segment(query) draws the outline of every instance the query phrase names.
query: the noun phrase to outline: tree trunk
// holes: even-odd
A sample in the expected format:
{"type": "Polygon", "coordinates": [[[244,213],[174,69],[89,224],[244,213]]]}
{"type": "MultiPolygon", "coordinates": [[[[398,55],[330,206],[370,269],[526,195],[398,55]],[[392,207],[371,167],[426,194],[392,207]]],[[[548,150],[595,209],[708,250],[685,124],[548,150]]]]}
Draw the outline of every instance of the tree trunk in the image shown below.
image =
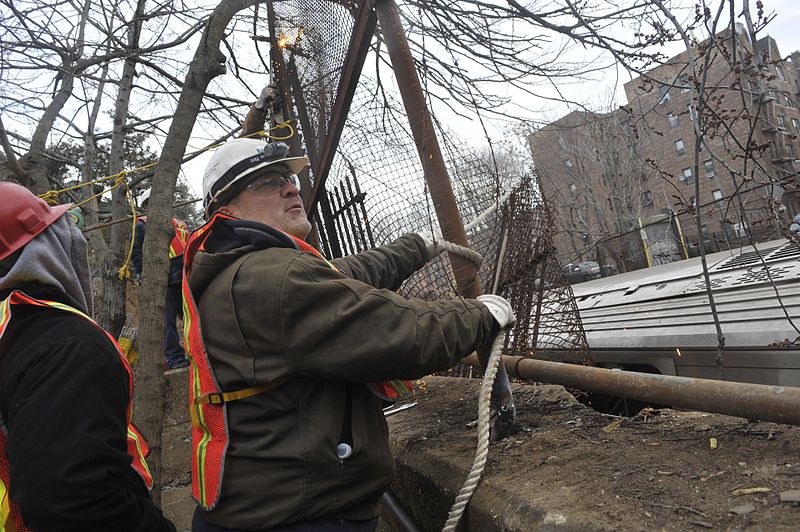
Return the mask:
{"type": "MultiPolygon", "coordinates": [[[[101,276],[102,288],[99,299],[99,307],[96,311],[96,318],[99,324],[115,337],[119,337],[125,322],[127,279],[120,279],[119,270],[124,263],[127,255],[127,245],[131,237],[131,224],[121,223],[111,227],[111,244],[104,257],[101,268],[101,276]]],[[[112,191],[112,219],[118,219],[124,217],[128,214],[124,187],[118,187],[112,191]]]]}
{"type": "Polygon", "coordinates": [[[218,48],[228,23],[235,14],[256,4],[259,0],[224,0],[215,9],[210,18],[190,66],[167,137],[154,175],[149,204],[148,228],[143,247],[143,286],[140,293],[141,339],[137,376],[135,420],[150,442],[150,460],[154,483],[152,495],[156,504],[160,504],[161,435],[164,408],[163,343],[166,282],[169,266],[167,248],[171,232],[172,204],[181,161],[206,90],[211,80],[225,72],[225,57],[218,48]]]}
{"type": "Polygon", "coordinates": [[[72,65],[66,63],[61,73],[61,88],[47,107],[41,119],[38,123],[30,144],[29,152],[20,159],[20,164],[26,173],[20,181],[35,194],[42,194],[51,188],[49,184],[45,155],[46,142],[55,121],[64,105],[71,95],[74,84],[74,77],[72,65]]]}
{"type": "MultiPolygon", "coordinates": [[[[83,201],[91,197],[94,193],[93,186],[89,185],[95,178],[93,169],[96,156],[97,140],[94,132],[102,103],[108,70],[108,63],[104,67],[100,82],[98,86],[84,137],[84,156],[81,167],[82,182],[87,184],[76,191],[79,198],[83,201]]],[[[108,245],[103,237],[102,232],[94,231],[84,235],[89,240],[91,282],[94,299],[94,308],[98,309],[102,306],[99,301],[105,291],[102,275],[108,249],[108,245]]],[[[95,198],[82,205],[81,208],[84,218],[86,228],[98,224],[99,200],[95,198]]]]}
{"type": "MultiPolygon", "coordinates": [[[[119,337],[125,322],[125,307],[127,280],[119,274],[119,270],[126,262],[130,246],[132,224],[117,224],[112,227],[109,248],[104,261],[102,274],[103,294],[97,313],[99,323],[115,337],[119,337]]],[[[109,174],[114,175],[124,170],[124,155],[125,129],[137,61],[135,53],[137,49],[145,0],[139,0],[136,11],[128,30],[128,47],[131,53],[124,62],[123,71],[119,84],[114,116],[109,161],[109,174]]],[[[127,196],[127,185],[123,184],[112,191],[112,220],[120,219],[130,214],[130,208],[127,196]]]]}
{"type": "Polygon", "coordinates": [[[83,54],[84,38],[84,33],[90,10],[91,1],[87,0],[83,6],[79,28],[74,47],[70,54],[63,56],[62,67],[55,81],[56,85],[61,81],[61,85],[39,121],[32,137],[28,153],[20,161],[25,173],[21,182],[35,194],[40,194],[50,189],[46,166],[45,151],[47,139],[60,112],[66,102],[72,94],[75,77],[78,71],[77,63],[83,54]]]}

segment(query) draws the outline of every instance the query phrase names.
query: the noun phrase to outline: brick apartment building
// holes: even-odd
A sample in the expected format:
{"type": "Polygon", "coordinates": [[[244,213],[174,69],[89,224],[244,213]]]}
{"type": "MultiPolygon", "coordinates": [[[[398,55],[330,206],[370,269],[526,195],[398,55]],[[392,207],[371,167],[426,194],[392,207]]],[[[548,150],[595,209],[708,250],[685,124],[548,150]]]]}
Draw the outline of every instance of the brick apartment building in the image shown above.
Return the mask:
{"type": "Polygon", "coordinates": [[[541,178],[543,191],[553,211],[556,226],[555,243],[561,264],[595,259],[601,265],[613,264],[619,272],[644,267],[638,230],[639,218],[655,214],[666,202],[656,200],[663,192],[641,156],[641,148],[631,129],[629,114],[618,110],[609,113],[573,112],[531,134],[529,142],[534,161],[541,178]]]}
{"type": "Polygon", "coordinates": [[[715,37],[718,48],[710,48],[704,95],[714,113],[705,112],[705,143],[696,148],[697,92],[690,87],[698,82],[689,75],[687,51],[624,85],[628,105],[608,113],[574,112],[532,133],[528,138],[532,155],[541,176],[543,192],[549,198],[556,217],[556,242],[562,263],[586,260],[615,264],[620,271],[647,266],[638,232],[639,220],[661,213],[675,213],[690,251],[702,240],[709,251],[740,243],[748,234],[757,239],[778,238],[783,224],[800,211],[797,189],[800,114],[796,104],[800,90],[800,51],[783,61],[774,38],[767,36],[755,43],[763,62],[762,76],[752,64],[748,36],[740,29],[735,34],[725,32],[715,37]],[[702,239],[698,237],[694,211],[700,212],[702,239]],[[732,68],[728,58],[736,58],[742,68],[732,68]]]}

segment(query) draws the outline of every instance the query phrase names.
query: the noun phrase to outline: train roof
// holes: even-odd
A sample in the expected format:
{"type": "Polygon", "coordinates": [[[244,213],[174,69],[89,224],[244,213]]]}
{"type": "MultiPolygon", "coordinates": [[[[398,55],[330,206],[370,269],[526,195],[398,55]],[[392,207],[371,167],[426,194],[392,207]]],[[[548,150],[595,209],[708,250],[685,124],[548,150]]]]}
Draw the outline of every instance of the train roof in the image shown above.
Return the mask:
{"type": "MultiPolygon", "coordinates": [[[[635,348],[716,347],[717,337],[706,291],[701,259],[695,258],[573,285],[573,290],[590,346],[594,348],[635,348]]],[[[800,324],[800,246],[782,239],[757,244],[756,249],[751,246],[707,255],[707,260],[712,291],[728,347],[765,347],[800,336],[787,317],[800,324]],[[781,306],[775,291],[780,294],[781,306]]]]}

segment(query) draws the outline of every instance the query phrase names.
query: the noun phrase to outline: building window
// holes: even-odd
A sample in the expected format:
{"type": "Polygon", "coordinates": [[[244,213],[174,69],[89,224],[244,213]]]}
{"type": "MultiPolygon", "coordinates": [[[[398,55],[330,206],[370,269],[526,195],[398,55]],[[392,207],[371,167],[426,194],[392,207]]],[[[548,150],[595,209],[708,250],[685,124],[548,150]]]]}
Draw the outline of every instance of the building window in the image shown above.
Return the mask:
{"type": "Polygon", "coordinates": [[[779,127],[783,128],[781,129],[786,129],[786,120],[785,116],[781,115],[776,115],[777,122],[779,127]]]}
{"type": "Polygon", "coordinates": [[[717,189],[717,190],[712,191],[712,195],[717,207],[720,211],[723,209],[723,205],[722,201],[723,197],[721,190],[717,189]]]}
{"type": "Polygon", "coordinates": [[[667,116],[669,122],[670,128],[671,129],[676,129],[678,126],[679,121],[678,116],[677,116],[673,113],[670,112],[667,116]]]}
{"type": "Polygon", "coordinates": [[[787,107],[792,108],[797,108],[797,106],[793,99],[792,99],[790,95],[786,95],[786,103],[787,107]]]}
{"type": "Polygon", "coordinates": [[[687,92],[690,90],[689,79],[687,74],[684,74],[679,77],[680,92],[683,93],[687,92]]]}
{"type": "Polygon", "coordinates": [[[776,73],[779,80],[784,81],[785,81],[785,76],[782,67],[779,65],[775,65],[776,73]]]}
{"type": "Polygon", "coordinates": [[[706,177],[710,179],[715,177],[716,176],[715,171],[714,164],[712,159],[708,159],[703,162],[706,175],[706,177]]]}
{"type": "Polygon", "coordinates": [[[791,118],[792,125],[795,131],[796,132],[800,133],[800,120],[799,122],[797,118],[791,118]]]}
{"type": "Polygon", "coordinates": [[[793,160],[797,158],[796,153],[796,149],[794,144],[795,143],[790,140],[789,140],[786,145],[790,156],[793,160]]]}
{"type": "Polygon", "coordinates": [[[741,223],[737,223],[735,224],[734,225],[734,230],[737,237],[744,237],[748,236],[748,228],[747,224],[741,223]]]}
{"type": "Polygon", "coordinates": [[[696,110],[693,104],[691,103],[689,104],[688,105],[688,116],[690,121],[694,121],[696,118],[696,110]]]}
{"type": "Polygon", "coordinates": [[[686,182],[689,185],[693,185],[695,181],[693,173],[691,168],[685,168],[684,167],[682,176],[680,178],[681,180],[686,182]]]}
{"type": "Polygon", "coordinates": [[[660,95],[660,99],[658,103],[661,104],[668,102],[670,99],[669,89],[670,89],[669,85],[661,84],[659,86],[660,95]]]}
{"type": "Polygon", "coordinates": [[[682,139],[679,139],[675,141],[675,143],[676,149],[678,154],[682,156],[686,154],[686,151],[684,143],[682,139]]]}
{"type": "Polygon", "coordinates": [[[745,91],[746,93],[750,94],[751,100],[752,101],[754,102],[758,100],[758,95],[756,91],[754,91],[752,85],[749,81],[745,81],[744,83],[745,91]]]}

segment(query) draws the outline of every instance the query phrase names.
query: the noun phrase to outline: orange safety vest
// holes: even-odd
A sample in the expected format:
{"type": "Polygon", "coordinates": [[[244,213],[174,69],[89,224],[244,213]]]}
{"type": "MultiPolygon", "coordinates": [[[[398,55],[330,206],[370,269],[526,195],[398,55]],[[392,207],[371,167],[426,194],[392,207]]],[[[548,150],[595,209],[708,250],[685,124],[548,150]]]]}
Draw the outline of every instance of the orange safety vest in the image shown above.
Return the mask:
{"type": "MultiPolygon", "coordinates": [[[[173,218],[172,221],[174,231],[174,235],[170,242],[169,251],[169,258],[171,259],[183,255],[188,237],[188,228],[185,222],[173,218]]],[[[141,220],[146,223],[148,222],[148,216],[139,216],[136,220],[141,220]]]]}
{"type": "MultiPolygon", "coordinates": [[[[208,222],[190,235],[185,252],[182,289],[183,294],[184,330],[185,345],[190,364],[190,411],[192,423],[192,496],[204,511],[212,511],[218,502],[229,438],[226,403],[260,394],[283,384],[284,380],[228,392],[222,391],[211,367],[203,342],[198,309],[188,284],[188,279],[195,254],[204,249],[204,243],[211,234],[216,223],[233,218],[217,212],[208,222]]],[[[409,381],[395,380],[367,385],[373,393],[384,399],[396,401],[406,397],[413,391],[413,384],[409,381]]],[[[332,268],[337,269],[311,246],[292,236],[301,251],[310,252],[321,258],[332,268]]]]}
{"type": "MultiPolygon", "coordinates": [[[[129,395],[126,413],[128,422],[127,433],[127,452],[132,458],[131,467],[143,478],[148,490],[152,489],[152,479],[145,457],[150,451],[144,438],[131,422],[133,389],[133,375],[123,352],[112,335],[103,329],[86,314],[74,308],[60,302],[34,299],[20,291],[14,291],[4,300],[0,304],[0,337],[1,339],[12,316],[11,306],[25,304],[51,308],[72,313],[87,320],[103,332],[113,344],[128,375],[128,383],[129,395]]],[[[30,530],[24,525],[18,506],[9,498],[10,470],[6,450],[6,427],[2,426],[0,433],[0,531],[17,532],[30,530]]]]}
{"type": "Polygon", "coordinates": [[[169,258],[171,259],[183,255],[188,237],[188,229],[186,223],[180,220],[173,218],[172,220],[174,231],[174,235],[170,243],[169,252],[169,258]]]}

